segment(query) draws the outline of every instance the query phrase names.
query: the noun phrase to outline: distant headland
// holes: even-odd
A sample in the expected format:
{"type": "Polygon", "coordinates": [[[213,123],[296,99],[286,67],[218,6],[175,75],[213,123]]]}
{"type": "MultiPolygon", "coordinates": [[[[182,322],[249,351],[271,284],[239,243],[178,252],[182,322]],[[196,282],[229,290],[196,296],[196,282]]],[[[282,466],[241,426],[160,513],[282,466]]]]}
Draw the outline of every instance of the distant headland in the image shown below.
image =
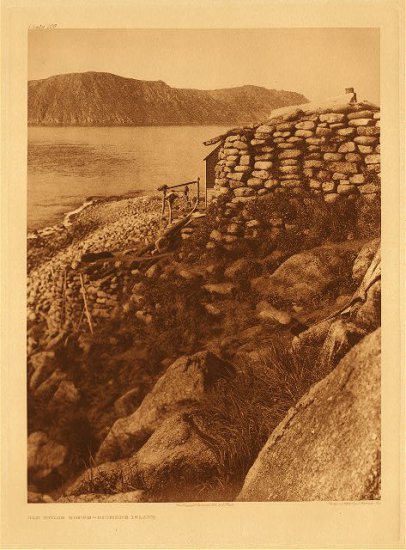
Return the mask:
{"type": "Polygon", "coordinates": [[[129,126],[233,124],[263,120],[274,109],[286,106],[304,103],[308,101],[304,95],[291,91],[269,89],[252,85],[212,90],[205,90],[174,88],[162,81],[146,81],[123,77],[103,72],[87,72],[56,75],[45,79],[28,81],[28,124],[34,126],[129,126]]]}

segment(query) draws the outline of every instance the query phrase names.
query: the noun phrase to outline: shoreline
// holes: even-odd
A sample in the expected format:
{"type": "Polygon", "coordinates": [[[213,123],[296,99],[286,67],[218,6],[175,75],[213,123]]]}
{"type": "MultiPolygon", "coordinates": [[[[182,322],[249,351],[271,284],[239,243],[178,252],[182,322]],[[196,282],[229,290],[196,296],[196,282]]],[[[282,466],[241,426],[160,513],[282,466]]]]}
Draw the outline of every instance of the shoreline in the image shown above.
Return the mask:
{"type": "Polygon", "coordinates": [[[81,206],[80,206],[74,210],[70,211],[64,215],[64,218],[62,224],[65,228],[70,227],[73,223],[70,219],[76,215],[74,214],[78,214],[84,210],[89,206],[94,205],[97,201],[97,199],[89,198],[90,199],[85,199],[81,206]]]}
{"type": "Polygon", "coordinates": [[[60,233],[69,229],[73,224],[75,219],[88,208],[94,205],[116,201],[152,196],[155,194],[153,191],[149,192],[145,190],[140,190],[138,191],[132,191],[124,193],[121,195],[108,195],[106,196],[98,195],[86,197],[82,203],[78,207],[63,214],[62,219],[59,223],[42,227],[37,229],[29,230],[27,226],[27,240],[34,240],[40,237],[47,237],[56,233],[60,233]]]}
{"type": "Polygon", "coordinates": [[[82,205],[69,213],[68,224],[62,223],[27,234],[27,262],[28,274],[51,261],[54,270],[58,269],[57,265],[79,261],[83,253],[125,248],[140,247],[150,242],[157,236],[161,206],[161,199],[158,194],[141,195],[137,194],[126,195],[120,196],[112,196],[100,198],[88,197],[82,205]]]}

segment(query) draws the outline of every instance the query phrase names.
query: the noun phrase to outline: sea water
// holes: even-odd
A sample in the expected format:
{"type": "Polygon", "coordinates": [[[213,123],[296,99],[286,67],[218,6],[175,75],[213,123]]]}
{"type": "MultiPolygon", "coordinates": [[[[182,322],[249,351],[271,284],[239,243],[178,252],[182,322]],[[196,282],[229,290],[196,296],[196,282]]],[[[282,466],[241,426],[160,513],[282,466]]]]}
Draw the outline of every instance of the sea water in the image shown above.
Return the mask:
{"type": "Polygon", "coordinates": [[[29,231],[60,223],[66,213],[79,207],[88,197],[152,193],[162,184],[172,185],[194,180],[199,176],[204,181],[204,158],[215,146],[205,147],[203,142],[229,129],[217,126],[167,126],[163,127],[28,127],[27,223],[29,231]]]}

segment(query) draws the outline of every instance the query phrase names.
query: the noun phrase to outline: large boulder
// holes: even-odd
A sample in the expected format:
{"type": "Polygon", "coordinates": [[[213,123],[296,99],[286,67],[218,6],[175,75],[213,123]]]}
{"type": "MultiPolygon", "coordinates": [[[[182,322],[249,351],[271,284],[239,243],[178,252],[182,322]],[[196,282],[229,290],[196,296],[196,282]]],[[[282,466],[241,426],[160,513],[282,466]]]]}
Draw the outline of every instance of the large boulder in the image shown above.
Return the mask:
{"type": "Polygon", "coordinates": [[[195,491],[198,486],[219,476],[219,463],[215,453],[212,449],[212,437],[206,432],[201,431],[194,421],[192,415],[186,413],[175,415],[166,420],[136,455],[133,466],[138,472],[142,480],[144,488],[153,493],[158,493],[161,498],[165,495],[184,492],[186,500],[195,500],[196,496],[195,491]]]}
{"type": "Polygon", "coordinates": [[[114,424],[100,448],[96,457],[96,463],[99,464],[131,455],[145,442],[164,420],[176,412],[186,409],[200,400],[219,378],[230,377],[233,373],[233,367],[209,351],[203,351],[190,356],[183,356],[174,362],[159,379],[150,393],[146,396],[141,404],[135,412],[129,416],[118,419],[114,424]]]}
{"type": "Polygon", "coordinates": [[[381,330],[377,329],[352,348],[350,352],[344,357],[334,371],[310,389],[308,393],[290,410],[285,418],[273,432],[248,473],[238,501],[293,501],[378,499],[380,495],[380,390],[381,330]]]}
{"type": "Polygon", "coordinates": [[[161,500],[166,495],[171,499],[179,499],[182,493],[185,500],[195,500],[197,496],[196,490],[199,485],[203,486],[208,481],[215,479],[219,476],[219,465],[216,455],[208,443],[211,435],[206,435],[198,428],[193,420],[193,415],[185,413],[176,413],[164,421],[139,451],[129,458],[103,464],[97,466],[84,472],[67,491],[67,497],[82,495],[89,493],[124,493],[134,489],[141,490],[146,490],[149,496],[157,494],[161,500]]]}
{"type": "Polygon", "coordinates": [[[262,296],[280,301],[311,306],[319,301],[328,292],[337,292],[342,287],[346,287],[351,279],[352,265],[357,253],[350,247],[339,245],[322,246],[293,255],[270,275],[256,278],[251,281],[251,286],[253,290],[262,296]]]}
{"type": "Polygon", "coordinates": [[[380,248],[378,248],[368,266],[360,285],[348,303],[338,311],[314,325],[294,338],[292,345],[294,351],[299,354],[309,347],[320,348],[319,360],[326,372],[330,371],[349,350],[355,344],[365,335],[377,329],[381,324],[381,313],[380,309],[381,299],[381,261],[380,248]]]}

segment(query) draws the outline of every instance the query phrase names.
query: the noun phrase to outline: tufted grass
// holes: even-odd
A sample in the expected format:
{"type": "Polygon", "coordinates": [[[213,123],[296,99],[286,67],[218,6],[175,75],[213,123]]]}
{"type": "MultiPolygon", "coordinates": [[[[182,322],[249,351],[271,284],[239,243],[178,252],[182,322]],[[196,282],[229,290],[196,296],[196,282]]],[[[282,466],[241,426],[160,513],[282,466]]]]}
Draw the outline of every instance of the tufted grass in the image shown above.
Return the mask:
{"type": "Polygon", "coordinates": [[[230,380],[219,380],[214,388],[195,409],[193,415],[195,422],[203,432],[207,432],[214,442],[209,445],[217,458],[223,479],[238,490],[247,472],[271,433],[289,411],[314,383],[324,377],[327,373],[315,367],[316,363],[313,356],[297,356],[287,349],[286,344],[276,338],[268,347],[254,354],[241,354],[236,364],[236,376],[230,380]]]}

